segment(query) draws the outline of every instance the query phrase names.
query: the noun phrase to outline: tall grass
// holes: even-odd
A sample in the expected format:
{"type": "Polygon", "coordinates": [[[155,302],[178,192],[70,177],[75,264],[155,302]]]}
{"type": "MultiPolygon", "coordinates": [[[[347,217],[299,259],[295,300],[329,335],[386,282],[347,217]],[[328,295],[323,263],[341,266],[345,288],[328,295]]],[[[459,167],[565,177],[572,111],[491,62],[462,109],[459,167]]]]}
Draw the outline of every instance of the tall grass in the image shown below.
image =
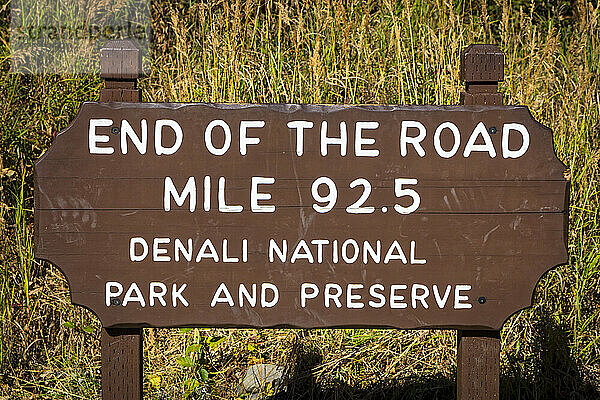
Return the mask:
{"type": "MultiPolygon", "coordinates": [[[[140,81],[145,101],[457,104],[461,87],[458,76],[459,51],[471,43],[497,43],[505,53],[505,80],[500,86],[507,104],[528,105],[536,119],[553,129],[557,155],[569,168],[571,187],[569,264],[549,272],[536,287],[534,306],[511,317],[502,330],[501,387],[503,399],[598,398],[600,391],[600,235],[599,226],[600,94],[598,78],[600,62],[599,6],[581,1],[486,1],[314,2],[153,2],[154,43],[150,74],[140,81]]],[[[99,398],[99,323],[88,311],[70,305],[67,283],[54,266],[32,260],[32,163],[51,143],[52,134],[65,127],[74,116],[81,101],[95,99],[101,83],[97,76],[29,76],[8,74],[8,2],[2,4],[0,36],[0,113],[2,188],[0,195],[1,262],[0,303],[1,316],[0,393],[11,398],[99,398]]],[[[285,365],[288,378],[286,396],[294,398],[454,398],[455,335],[452,331],[338,330],[145,330],[145,387],[147,398],[235,398],[238,378],[249,364],[263,362],[285,365]]]]}

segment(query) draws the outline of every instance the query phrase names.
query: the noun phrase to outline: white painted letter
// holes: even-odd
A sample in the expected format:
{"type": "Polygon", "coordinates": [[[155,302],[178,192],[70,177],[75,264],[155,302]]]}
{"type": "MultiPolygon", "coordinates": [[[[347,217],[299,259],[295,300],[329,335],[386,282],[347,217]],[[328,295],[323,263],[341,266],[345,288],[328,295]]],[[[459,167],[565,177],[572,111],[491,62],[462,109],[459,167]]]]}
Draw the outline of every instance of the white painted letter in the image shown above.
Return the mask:
{"type": "Polygon", "coordinates": [[[208,125],[205,130],[205,144],[210,153],[214,155],[221,156],[227,152],[231,144],[231,132],[230,128],[225,121],[221,120],[212,120],[208,125]],[[216,126],[220,126],[223,130],[225,135],[223,147],[219,149],[214,146],[212,140],[212,134],[213,130],[216,126]]]}
{"type": "Polygon", "coordinates": [[[211,307],[213,307],[218,303],[228,303],[230,307],[234,307],[234,302],[232,297],[225,284],[226,283],[221,283],[217,290],[216,291],[211,302],[211,307]],[[222,292],[225,297],[220,297],[222,292]]]}
{"type": "Polygon", "coordinates": [[[153,261],[162,262],[167,262],[172,260],[169,255],[163,255],[168,253],[167,249],[159,248],[160,244],[166,244],[170,243],[170,238],[154,238],[153,243],[153,261]]]}
{"type": "Polygon", "coordinates": [[[139,138],[127,120],[122,120],[120,133],[121,139],[121,150],[122,154],[127,154],[128,150],[127,145],[127,138],[129,137],[137,149],[140,154],[145,154],[147,150],[148,132],[146,119],[141,119],[141,138],[139,138]]]}
{"type": "Polygon", "coordinates": [[[300,259],[304,259],[308,260],[309,263],[314,263],[314,259],[310,250],[308,246],[305,241],[303,239],[298,242],[292,255],[290,261],[291,263],[295,263],[296,260],[300,259]]]}
{"type": "Polygon", "coordinates": [[[439,308],[442,309],[444,308],[449,297],[449,296],[451,289],[451,285],[447,285],[445,291],[444,296],[440,297],[438,286],[434,284],[433,287],[433,291],[436,302],[439,308]]]}
{"type": "Polygon", "coordinates": [[[411,246],[410,255],[410,263],[414,265],[415,264],[426,264],[427,260],[425,259],[417,259],[416,256],[416,242],[413,240],[412,239],[410,246],[411,246]]]}
{"type": "Polygon", "coordinates": [[[428,309],[429,307],[425,299],[429,296],[429,289],[427,286],[420,284],[413,284],[411,289],[412,293],[411,294],[411,298],[412,308],[417,309],[417,300],[420,301],[424,308],[428,309]],[[421,295],[416,292],[421,289],[423,292],[421,295]]]}
{"type": "Polygon", "coordinates": [[[376,291],[376,289],[383,291],[385,289],[383,285],[381,284],[375,284],[370,287],[370,288],[369,292],[372,297],[379,299],[379,302],[377,302],[370,300],[368,304],[372,307],[375,308],[380,308],[384,306],[386,302],[386,300],[385,295],[376,291]]]}
{"type": "Polygon", "coordinates": [[[407,260],[405,255],[399,243],[395,240],[394,241],[390,246],[385,256],[384,260],[384,264],[386,264],[390,262],[390,260],[400,260],[405,264],[407,264],[407,260]],[[395,249],[397,254],[393,254],[395,249]]]}
{"type": "Polygon", "coordinates": [[[261,288],[261,307],[266,308],[270,308],[277,304],[279,298],[279,294],[277,286],[271,283],[262,283],[261,288]],[[271,290],[273,293],[273,299],[269,301],[267,300],[266,299],[266,294],[267,290],[271,290]]]}
{"type": "Polygon", "coordinates": [[[390,288],[390,308],[407,308],[408,306],[404,301],[403,303],[404,297],[403,295],[398,295],[396,294],[396,290],[403,290],[407,289],[407,285],[401,284],[399,285],[391,285],[390,288]]]}
{"type": "Polygon", "coordinates": [[[167,292],[167,288],[165,284],[161,282],[151,282],[150,286],[149,304],[152,308],[155,304],[155,299],[158,299],[162,306],[166,306],[166,302],[164,299],[164,297],[167,292]],[[160,288],[160,291],[155,290],[160,288]]]}
{"type": "Polygon", "coordinates": [[[378,149],[363,149],[362,146],[375,144],[375,138],[362,138],[362,129],[376,129],[379,127],[379,123],[375,121],[369,121],[367,122],[356,122],[355,137],[355,156],[376,157],[380,154],[378,149]]]}
{"type": "Polygon", "coordinates": [[[283,239],[282,245],[283,249],[279,248],[276,241],[274,239],[270,239],[269,242],[269,260],[272,264],[274,261],[274,253],[278,253],[277,254],[281,262],[286,262],[287,256],[287,240],[283,239]]]}
{"type": "Polygon", "coordinates": [[[314,122],[297,120],[298,121],[291,121],[287,123],[288,128],[292,129],[296,129],[296,152],[298,156],[303,156],[303,139],[304,129],[308,129],[313,128],[314,124],[312,123],[314,122]]]}
{"type": "Polygon", "coordinates": [[[248,121],[242,120],[240,123],[240,155],[247,155],[247,146],[252,144],[255,145],[260,143],[260,139],[256,137],[247,137],[247,128],[263,128],[265,125],[265,121],[256,120],[254,121],[248,121]]]}
{"type": "Polygon", "coordinates": [[[493,158],[496,156],[496,152],[492,142],[492,140],[483,122],[479,122],[472,133],[466,145],[463,153],[464,157],[470,157],[471,152],[475,151],[488,152],[491,158],[493,158]],[[485,143],[483,144],[474,144],[480,134],[483,138],[485,143]]]}
{"type": "Polygon", "coordinates": [[[333,300],[335,305],[339,308],[343,307],[339,299],[342,294],[342,289],[340,285],[333,283],[327,283],[325,287],[324,293],[324,297],[325,307],[328,308],[330,307],[330,301],[333,300]],[[336,289],[334,294],[331,293],[331,289],[336,289]]]}
{"type": "Polygon", "coordinates": [[[146,241],[141,237],[134,237],[130,239],[130,260],[134,262],[138,262],[144,260],[145,258],[148,254],[148,245],[146,241]],[[136,250],[136,244],[141,244],[142,246],[142,254],[140,255],[136,255],[135,248],[136,250]]]}
{"type": "Polygon", "coordinates": [[[257,286],[256,284],[252,284],[251,289],[252,287],[252,293],[251,295],[244,284],[240,284],[239,286],[239,290],[238,294],[239,298],[239,306],[243,308],[244,302],[244,298],[246,298],[248,302],[251,307],[255,307],[257,302],[257,286]]]}
{"type": "Polygon", "coordinates": [[[183,244],[179,238],[174,238],[174,259],[177,263],[180,259],[180,252],[187,261],[191,261],[192,259],[193,243],[191,238],[188,238],[187,243],[187,249],[183,244]]]}
{"type": "Polygon", "coordinates": [[[107,307],[111,306],[111,298],[115,298],[121,295],[123,291],[123,286],[118,282],[112,281],[108,281],[105,285],[105,302],[107,307]],[[112,288],[116,288],[117,290],[116,292],[112,292],[112,288]]]}
{"type": "Polygon", "coordinates": [[[364,303],[360,302],[361,298],[362,298],[360,294],[354,294],[353,295],[352,290],[357,289],[362,289],[364,286],[361,284],[349,284],[347,285],[346,304],[347,308],[355,308],[359,309],[364,307],[364,303]],[[352,301],[356,300],[359,302],[354,302],[352,301]]]}
{"type": "Polygon", "coordinates": [[[305,307],[306,305],[306,299],[311,299],[317,297],[319,290],[317,285],[312,283],[303,283],[301,286],[301,307],[305,307]],[[312,290],[310,291],[312,292],[308,293],[308,289],[312,290]]]}
{"type": "Polygon", "coordinates": [[[340,145],[340,155],[345,157],[347,150],[347,131],[346,122],[340,122],[340,138],[330,137],[327,136],[327,128],[328,124],[327,121],[323,121],[321,125],[321,143],[320,141],[321,155],[326,156],[328,152],[326,147],[331,144],[336,144],[340,145]]]}
{"type": "Polygon", "coordinates": [[[157,155],[163,155],[161,154],[169,155],[173,154],[178,150],[182,143],[183,135],[182,130],[180,126],[176,121],[168,119],[161,120],[157,120],[155,126],[155,150],[157,155]],[[163,126],[168,126],[172,128],[175,134],[175,140],[174,144],[170,147],[164,147],[162,143],[162,136],[163,126]]]}
{"type": "Polygon", "coordinates": [[[347,240],[343,242],[341,250],[342,254],[342,258],[345,262],[349,264],[353,263],[358,259],[359,255],[359,247],[357,242],[353,239],[347,239],[347,240]],[[352,257],[348,257],[348,245],[350,245],[354,248],[352,257]]]}
{"type": "Polygon", "coordinates": [[[455,155],[458,150],[460,143],[460,133],[458,127],[454,123],[450,122],[444,122],[438,126],[434,134],[434,147],[437,153],[443,158],[449,158],[455,155]],[[449,129],[453,134],[454,143],[452,148],[450,151],[446,151],[442,148],[441,143],[441,132],[445,129],[449,129]]]}
{"type": "Polygon", "coordinates": [[[210,239],[206,238],[204,242],[197,254],[195,261],[199,262],[204,258],[212,258],[214,262],[218,262],[219,258],[216,249],[212,243],[210,239]],[[207,254],[206,250],[210,250],[207,254]]]}
{"type": "Polygon", "coordinates": [[[258,184],[275,184],[275,178],[271,177],[252,177],[251,182],[251,212],[275,212],[275,205],[259,205],[257,200],[271,200],[271,193],[258,193],[258,184]]]}
{"type": "Polygon", "coordinates": [[[141,292],[138,286],[134,281],[130,286],[124,297],[122,304],[124,306],[125,306],[130,302],[139,302],[141,306],[141,307],[145,307],[145,301],[141,292]]]}
{"type": "Polygon", "coordinates": [[[528,130],[524,125],[516,123],[509,123],[503,125],[502,149],[504,158],[518,158],[522,156],[528,149],[530,140],[528,130]],[[509,145],[509,136],[511,130],[516,130],[521,134],[522,138],[522,147],[518,150],[510,150],[509,145]]]}
{"type": "Polygon", "coordinates": [[[170,199],[173,198],[178,206],[182,207],[186,199],[189,195],[190,201],[190,212],[194,212],[195,210],[197,198],[196,193],[196,188],[195,179],[193,176],[188,178],[188,180],[180,196],[179,195],[170,176],[166,176],[164,182],[164,191],[163,206],[165,211],[171,211],[171,203],[170,199]]]}
{"type": "Polygon", "coordinates": [[[226,182],[225,177],[220,177],[218,184],[218,206],[220,212],[228,213],[239,212],[243,212],[243,206],[239,205],[227,205],[225,198],[225,186],[226,182]]]}
{"type": "Polygon", "coordinates": [[[456,285],[455,287],[454,302],[454,308],[457,309],[468,309],[472,308],[472,304],[468,303],[461,303],[461,301],[468,301],[469,297],[467,296],[461,295],[460,291],[467,291],[471,290],[471,286],[469,285],[456,285]]]}
{"type": "Polygon", "coordinates": [[[421,145],[420,142],[424,140],[426,135],[426,129],[422,123],[417,121],[402,121],[401,127],[400,144],[400,151],[402,156],[407,156],[407,143],[411,143],[420,157],[425,157],[425,151],[421,145]],[[417,137],[411,137],[407,135],[408,128],[416,128],[420,131],[417,137]]]}
{"type": "Polygon", "coordinates": [[[228,254],[228,241],[227,239],[223,239],[222,244],[222,251],[223,257],[222,259],[224,263],[235,263],[239,262],[239,258],[235,257],[229,257],[228,254]]]}
{"type": "Polygon", "coordinates": [[[370,242],[366,241],[363,242],[363,263],[366,264],[368,263],[368,256],[370,255],[373,261],[374,262],[378,264],[381,260],[381,241],[377,239],[376,244],[376,250],[372,248],[370,242]]]}
{"type": "Polygon", "coordinates": [[[111,147],[98,147],[97,144],[100,143],[106,143],[110,141],[110,137],[107,135],[102,135],[96,134],[96,127],[108,127],[113,124],[113,120],[109,119],[90,119],[89,123],[88,140],[88,145],[90,154],[112,154],[115,150],[111,147]]]}

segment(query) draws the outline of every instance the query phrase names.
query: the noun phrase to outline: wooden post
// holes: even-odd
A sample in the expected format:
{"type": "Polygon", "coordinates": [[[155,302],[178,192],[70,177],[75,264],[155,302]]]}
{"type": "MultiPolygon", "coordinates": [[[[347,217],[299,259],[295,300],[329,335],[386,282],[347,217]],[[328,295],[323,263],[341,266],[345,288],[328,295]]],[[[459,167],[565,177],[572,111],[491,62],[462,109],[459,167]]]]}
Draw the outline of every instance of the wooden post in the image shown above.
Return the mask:
{"type": "MultiPolygon", "coordinates": [[[[102,329],[101,338],[101,362],[102,400],[140,400],[143,396],[143,332],[142,328],[124,329],[102,329]]],[[[109,41],[101,50],[100,66],[101,70],[101,76],[105,81],[105,86],[100,92],[100,102],[141,102],[141,91],[136,86],[141,68],[141,57],[139,49],[129,40],[109,41]]],[[[113,299],[115,308],[119,306],[117,299],[113,299]]]]}
{"type": "MultiPolygon", "coordinates": [[[[457,335],[457,400],[499,400],[500,335],[500,331],[488,331],[458,330],[457,335]]],[[[460,77],[465,83],[465,92],[461,92],[461,103],[465,105],[502,105],[502,94],[497,92],[498,82],[503,80],[503,69],[504,55],[496,45],[470,45],[461,53],[460,77]]]]}

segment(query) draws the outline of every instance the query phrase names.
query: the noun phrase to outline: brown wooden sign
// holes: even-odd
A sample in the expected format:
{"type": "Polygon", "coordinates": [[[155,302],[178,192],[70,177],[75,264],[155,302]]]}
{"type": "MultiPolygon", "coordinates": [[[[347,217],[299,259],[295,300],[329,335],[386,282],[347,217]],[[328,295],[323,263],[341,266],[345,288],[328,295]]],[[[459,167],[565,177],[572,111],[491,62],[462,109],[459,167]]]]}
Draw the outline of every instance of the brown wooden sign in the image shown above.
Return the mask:
{"type": "Polygon", "coordinates": [[[554,155],[551,131],[535,121],[524,106],[359,106],[85,103],[74,122],[62,132],[36,166],[35,211],[35,255],[55,263],[68,278],[73,302],[94,311],[105,327],[142,327],[211,326],[234,327],[364,327],[498,329],[511,314],[530,305],[534,288],[541,276],[553,266],[567,262],[566,234],[568,183],[563,175],[565,167],[554,155]]]}

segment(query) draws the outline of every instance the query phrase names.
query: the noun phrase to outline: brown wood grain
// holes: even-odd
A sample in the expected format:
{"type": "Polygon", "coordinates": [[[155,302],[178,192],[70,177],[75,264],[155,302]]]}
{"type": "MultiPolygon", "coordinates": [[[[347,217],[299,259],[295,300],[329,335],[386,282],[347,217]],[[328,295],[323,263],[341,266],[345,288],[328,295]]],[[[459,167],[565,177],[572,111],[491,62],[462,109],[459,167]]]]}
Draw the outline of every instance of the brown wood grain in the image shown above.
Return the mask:
{"type": "MultiPolygon", "coordinates": [[[[299,327],[384,326],[402,328],[453,328],[498,329],[511,314],[530,305],[534,285],[547,270],[566,261],[565,230],[568,184],[563,175],[565,167],[554,155],[551,132],[534,120],[525,107],[485,106],[358,106],[85,103],[70,127],[59,135],[52,147],[36,164],[36,256],[47,259],[59,266],[69,281],[73,302],[90,308],[107,327],[174,326],[288,326],[299,327]],[[290,256],[298,241],[355,239],[359,244],[381,242],[383,255],[395,239],[410,261],[393,260],[386,264],[371,261],[348,263],[325,251],[322,262],[269,260],[269,240],[288,241],[290,256]],[[233,263],[209,260],[129,261],[129,242],[132,237],[144,237],[152,248],[153,238],[169,238],[172,258],[174,240],[192,240],[195,254],[207,238],[220,250],[223,238],[229,240],[231,256],[239,257],[242,238],[248,241],[248,261],[233,263]],[[323,289],[328,283],[365,285],[355,292],[368,304],[370,285],[407,285],[408,308],[346,308],[347,291],[339,298],[343,305],[326,307],[321,296],[301,306],[300,287],[308,281],[323,289]],[[118,281],[126,287],[135,281],[146,293],[151,282],[184,285],[189,306],[105,305],[105,282],[118,281]],[[103,127],[114,155],[88,154],[88,123],[90,118],[111,118],[117,127],[123,118],[139,129],[141,118],[147,121],[149,130],[147,154],[141,155],[130,143],[128,155],[120,154],[120,136],[103,127]],[[412,307],[409,296],[412,284],[441,287],[470,284],[469,309],[438,308],[430,293],[428,307],[412,307]],[[153,122],[163,117],[178,120],[184,133],[182,146],[174,155],[154,155],[153,122]],[[272,309],[237,305],[238,285],[273,283],[280,289],[280,302],[272,309]],[[529,151],[519,159],[504,159],[501,154],[502,124],[522,123],[530,133],[529,151]],[[196,211],[189,211],[189,200],[168,212],[163,209],[164,177],[171,177],[179,190],[194,175],[198,190],[196,211]],[[436,153],[432,139],[435,128],[444,121],[453,121],[461,130],[461,144],[456,157],[442,158],[436,153]],[[224,119],[232,128],[231,149],[223,156],[210,155],[204,142],[204,129],[214,119],[224,119]],[[420,120],[428,131],[422,144],[426,155],[421,158],[411,146],[406,156],[400,155],[399,129],[402,120],[420,120]],[[404,216],[393,210],[394,204],[408,205],[394,196],[395,178],[416,178],[421,204],[416,212],[404,216]],[[311,187],[317,177],[328,176],[335,182],[338,192],[335,208],[325,214],[314,211],[311,187]],[[465,144],[478,122],[497,129],[490,137],[498,154],[474,153],[468,158],[461,155],[465,144]],[[334,129],[327,136],[339,136],[339,122],[346,121],[348,129],[348,153],[343,157],[334,145],[326,157],[319,153],[319,125],[324,120],[334,129]],[[275,213],[250,212],[250,180],[252,176],[275,177],[275,184],[260,186],[273,197],[260,203],[276,205],[275,213]],[[378,157],[359,157],[354,154],[355,121],[378,121],[380,127],[363,135],[377,140],[366,148],[379,150],[378,157]],[[345,209],[360,197],[363,187],[349,188],[350,182],[358,178],[369,180],[373,189],[364,205],[376,207],[372,214],[351,214],[345,209]],[[240,154],[238,125],[242,119],[267,121],[264,128],[249,130],[249,136],[260,137],[260,145],[249,145],[247,155],[240,154]],[[300,119],[314,121],[315,127],[304,132],[304,155],[296,155],[296,139],[285,123],[300,119]],[[217,210],[217,179],[226,177],[226,203],[243,205],[242,213],[222,213],[217,210]],[[226,283],[236,301],[234,308],[226,304],[209,305],[220,283],[226,283]],[[211,211],[203,211],[203,177],[211,176],[211,211]],[[427,259],[427,264],[410,264],[411,241],[416,244],[416,259],[427,259]]],[[[441,142],[447,150],[453,144],[441,142]]]]}
{"type": "MultiPolygon", "coordinates": [[[[103,324],[101,336],[101,376],[102,400],[139,400],[143,398],[143,331],[140,327],[125,329],[112,329],[103,324]]],[[[110,41],[101,51],[101,75],[105,80],[105,88],[100,90],[100,101],[110,101],[141,102],[141,90],[136,89],[136,82],[141,64],[140,53],[132,42],[119,40],[120,41],[110,41]],[[115,80],[107,80],[111,77],[115,80]]],[[[79,266],[86,266],[89,259],[78,261],[79,266]]]]}
{"type": "MultiPolygon", "coordinates": [[[[486,399],[495,400],[499,399],[500,363],[500,331],[458,330],[457,335],[457,400],[473,400],[486,399]]],[[[464,50],[461,55],[461,67],[460,71],[461,79],[465,81],[465,87],[466,91],[461,93],[461,104],[502,104],[503,98],[501,93],[497,93],[498,81],[503,80],[504,69],[503,65],[504,55],[496,45],[471,45],[464,50]]],[[[569,198],[568,193],[565,189],[565,199],[569,198]]]]}
{"type": "Polygon", "coordinates": [[[112,329],[102,329],[101,340],[102,355],[101,353],[102,396],[102,400],[139,400],[143,398],[143,338],[142,329],[138,328],[124,329],[112,329]]]}

